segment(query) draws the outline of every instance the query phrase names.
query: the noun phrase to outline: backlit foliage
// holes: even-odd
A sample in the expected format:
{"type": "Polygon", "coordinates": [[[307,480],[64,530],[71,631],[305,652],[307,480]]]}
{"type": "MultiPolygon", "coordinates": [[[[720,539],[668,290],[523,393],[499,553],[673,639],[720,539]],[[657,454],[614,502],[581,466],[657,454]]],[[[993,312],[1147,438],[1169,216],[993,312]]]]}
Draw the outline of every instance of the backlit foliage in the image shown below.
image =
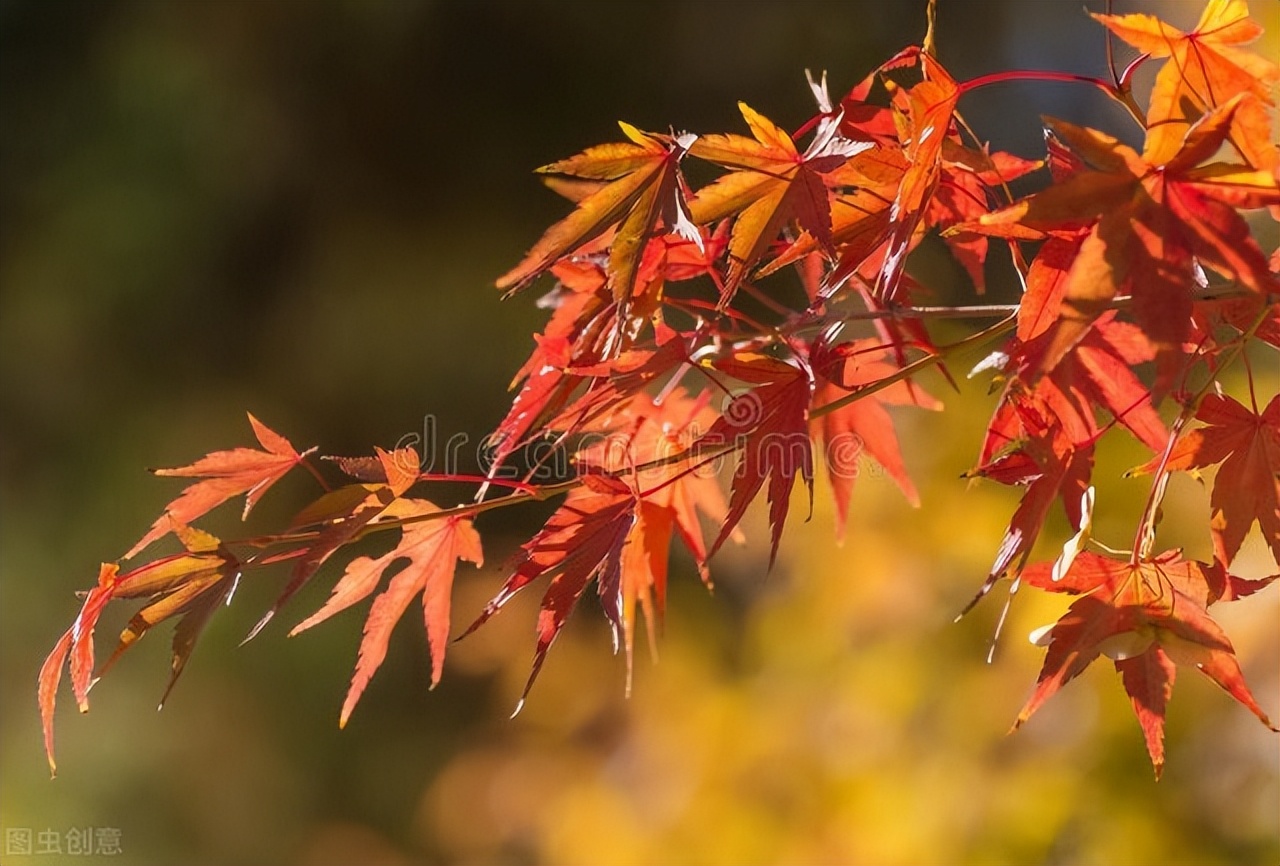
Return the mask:
{"type": "Polygon", "coordinates": [[[1244,213],[1261,222],[1280,214],[1280,156],[1272,139],[1272,92],[1280,67],[1244,47],[1261,33],[1242,0],[1210,0],[1196,29],[1185,34],[1148,15],[1094,15],[1106,33],[1139,53],[1108,80],[1047,72],[1008,71],[959,82],[936,59],[932,36],[887,60],[837,100],[811,78],[816,114],[793,133],[740,103],[746,133],[649,132],[621,122],[622,141],[597,145],[537,170],[571,207],[496,284],[510,296],[544,280],[550,317],[514,382],[511,409],[490,436],[493,458],[485,476],[426,473],[411,447],[356,458],[316,457],[249,416],[260,447],[220,451],[158,474],[193,479],[119,561],[106,564],[40,672],[38,693],[51,769],[55,699],[65,666],[82,711],[95,678],[94,626],[115,599],[143,600],[103,669],[156,624],[174,618],[171,688],[210,617],[244,579],[286,571],[279,598],[249,635],[253,637],[312,578],[342,568],[325,606],[293,627],[294,634],[372,596],[342,725],[385,656],[392,627],[420,596],[435,681],[440,678],[451,631],[451,596],[458,561],[483,562],[477,514],[563,496],[544,526],[522,546],[498,595],[475,616],[468,635],[531,583],[543,593],[525,698],[562,626],[588,590],[596,596],[630,665],[641,615],[652,644],[664,616],[670,548],[677,537],[709,584],[711,558],[731,539],[753,501],[767,506],[772,564],[798,493],[810,503],[819,466],[832,479],[838,535],[844,532],[858,459],[874,458],[914,504],[917,500],[886,405],[942,409],[916,380],[931,368],[953,383],[948,361],[973,346],[991,351],[975,371],[1002,394],[969,476],[1024,489],[975,600],[1001,582],[1078,596],[1060,620],[1037,635],[1045,665],[1016,725],[1099,657],[1112,659],[1142,728],[1157,775],[1163,766],[1165,710],[1179,665],[1199,670],[1271,727],[1244,680],[1230,640],[1213,618],[1214,604],[1250,597],[1280,575],[1245,581],[1230,569],[1254,523],[1280,559],[1280,400],[1248,360],[1252,343],[1280,347],[1280,254],[1261,247],[1244,213]],[[990,150],[965,123],[958,109],[984,87],[1019,78],[1069,81],[1101,90],[1130,113],[1131,128],[1105,131],[1044,117],[1045,154],[1033,160],[990,150]],[[1089,539],[1095,505],[1094,456],[1100,438],[1131,434],[1154,455],[1132,472],[1151,479],[1128,549],[1117,551],[1089,539]],[[191,524],[243,494],[245,515],[277,480],[299,468],[313,475],[322,492],[283,528],[225,541],[191,524]],[[1207,563],[1155,545],[1169,474],[1214,468],[1207,563]],[[911,253],[930,235],[942,240],[974,283],[969,305],[934,306],[912,272],[911,253]],[[1016,306],[981,304],[991,243],[1003,245],[1024,291],[1016,306]],[[1036,540],[1056,507],[1076,532],[1056,561],[1030,562],[1036,540]],[[530,447],[549,443],[574,454],[572,477],[547,480],[530,447]],[[423,491],[459,481],[475,485],[469,501],[446,506],[423,491]],[[939,318],[990,322],[956,342],[939,341],[939,318]],[[1151,93],[1140,102],[1130,86],[1135,69],[1162,63],[1151,93]],[[354,543],[384,534],[395,539],[381,557],[350,556],[354,543]],[[138,564],[139,557],[172,533],[183,550],[138,564]],[[1248,393],[1225,394],[1223,373],[1241,366],[1248,393]],[[694,189],[684,174],[693,161],[714,179],[694,189]],[[726,491],[715,478],[719,465],[733,473],[726,491]],[[708,542],[703,519],[719,524],[708,542]]]}

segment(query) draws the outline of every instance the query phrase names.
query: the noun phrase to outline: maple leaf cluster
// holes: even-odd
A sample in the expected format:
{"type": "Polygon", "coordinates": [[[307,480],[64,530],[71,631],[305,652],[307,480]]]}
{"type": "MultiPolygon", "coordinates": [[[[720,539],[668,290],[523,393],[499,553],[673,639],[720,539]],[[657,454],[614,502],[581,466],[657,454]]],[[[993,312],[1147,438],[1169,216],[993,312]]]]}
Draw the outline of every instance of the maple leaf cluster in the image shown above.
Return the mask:
{"type": "Polygon", "coordinates": [[[810,78],[818,113],[794,134],[741,103],[747,134],[652,133],[622,122],[623,141],[598,145],[537,170],[572,206],[496,284],[513,295],[546,278],[549,318],[514,381],[512,406],[493,432],[494,464],[481,476],[430,475],[412,449],[319,461],[250,416],[261,449],[221,450],[161,475],[193,479],[120,561],[107,564],[40,672],[38,694],[51,768],[54,703],[64,666],[82,711],[95,676],[93,630],[107,604],[119,599],[143,599],[104,668],[160,621],[175,619],[171,688],[213,611],[230,600],[242,576],[278,564],[289,572],[279,597],[250,638],[333,558],[359,540],[388,533],[397,540],[384,554],[349,559],[322,608],[293,627],[293,635],[373,596],[340,721],[345,722],[385,656],[392,627],[419,597],[436,684],[451,634],[450,596],[458,561],[484,561],[475,517],[488,510],[563,495],[558,508],[507,565],[509,577],[463,635],[479,627],[529,584],[542,585],[533,665],[522,703],[565,622],[588,590],[596,596],[630,665],[639,616],[653,641],[664,617],[672,544],[678,538],[703,582],[711,583],[709,562],[763,494],[773,564],[797,487],[811,498],[818,463],[830,478],[842,537],[859,463],[874,459],[914,505],[920,500],[905,467],[889,406],[941,409],[917,378],[930,368],[955,385],[946,364],[960,349],[989,344],[993,351],[975,374],[992,375],[1001,395],[969,476],[1024,489],[978,598],[1003,581],[1078,596],[1061,619],[1036,637],[1047,649],[1043,670],[1018,725],[1099,656],[1111,657],[1132,700],[1157,774],[1164,763],[1164,714],[1178,664],[1193,665],[1271,726],[1246,685],[1230,641],[1210,615],[1212,604],[1252,595],[1276,577],[1245,581],[1230,570],[1253,524],[1280,560],[1280,396],[1260,394],[1250,355],[1280,347],[1280,255],[1263,251],[1243,213],[1280,216],[1280,156],[1272,139],[1273,90],[1280,68],[1243,47],[1261,33],[1242,0],[1210,0],[1196,29],[1184,33],[1149,15],[1093,15],[1106,31],[1139,53],[1131,67],[1107,80],[1018,70],[958,83],[938,61],[932,39],[897,53],[837,100],[810,78]],[[991,150],[970,132],[958,110],[967,94],[1012,78],[1072,79],[1097,87],[1131,112],[1134,126],[1116,134],[1045,117],[1045,154],[1029,158],[991,150]],[[1090,548],[1096,444],[1122,427],[1154,454],[1132,474],[1151,476],[1151,491],[1127,552],[1090,548]],[[991,243],[1004,244],[1023,291],[1018,304],[927,307],[928,290],[911,276],[911,253],[929,236],[941,238],[982,295],[991,243]],[[275,481],[301,466],[323,489],[282,531],[225,542],[191,525],[220,504],[244,494],[244,517],[275,481]],[[1153,545],[1168,476],[1216,467],[1208,525],[1214,560],[1202,563],[1153,545]],[[527,446],[549,443],[574,454],[574,477],[550,483],[510,478],[527,446]],[[1055,562],[1030,562],[1053,508],[1061,507],[1076,534],[1055,562]],[[956,343],[938,344],[933,323],[937,317],[999,320],[956,343]],[[475,498],[446,508],[411,490],[459,480],[476,484],[475,498]],[[1163,62],[1144,109],[1129,87],[1134,68],[1163,62]],[[183,550],[126,570],[129,562],[172,532],[183,550]],[[1225,393],[1224,372],[1243,364],[1249,403],[1225,393]],[[695,190],[684,176],[686,161],[699,160],[719,175],[695,190]],[[726,496],[713,468],[724,461],[734,468],[726,496]],[[1011,182],[1039,190],[1017,198],[1011,182]]]}

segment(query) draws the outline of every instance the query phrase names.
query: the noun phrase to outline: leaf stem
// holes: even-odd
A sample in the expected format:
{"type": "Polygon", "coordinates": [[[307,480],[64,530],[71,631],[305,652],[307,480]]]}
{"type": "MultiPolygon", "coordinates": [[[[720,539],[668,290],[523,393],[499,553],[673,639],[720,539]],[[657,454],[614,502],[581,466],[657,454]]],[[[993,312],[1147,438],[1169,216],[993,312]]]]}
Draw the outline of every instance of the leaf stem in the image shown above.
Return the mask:
{"type": "Polygon", "coordinates": [[[526,493],[533,493],[538,490],[537,486],[521,481],[469,474],[447,473],[448,474],[423,472],[416,478],[417,482],[445,482],[491,484],[516,490],[526,493]]]}
{"type": "Polygon", "coordinates": [[[924,370],[939,364],[957,351],[995,339],[1013,330],[1016,325],[1016,315],[1010,314],[995,324],[955,343],[940,347],[938,351],[905,366],[890,375],[858,388],[835,400],[811,410],[810,418],[821,417],[902,380],[907,379],[924,370]]]}
{"type": "Polygon", "coordinates": [[[326,493],[330,492],[332,488],[325,478],[313,464],[304,456],[301,462],[306,468],[310,474],[314,477],[321,487],[326,493]]]}
{"type": "MultiPolygon", "coordinates": [[[[1104,26],[1105,54],[1108,69],[1114,86],[1117,90],[1121,89],[1121,79],[1118,75],[1116,69],[1112,31],[1104,26]]],[[[1113,11],[1113,5],[1112,0],[1105,0],[1104,9],[1104,14],[1110,16],[1113,11]]]]}
{"type": "Polygon", "coordinates": [[[1049,70],[1004,70],[983,75],[958,84],[958,88],[961,95],[989,85],[1010,81],[1024,80],[1048,82],[1063,82],[1088,84],[1102,90],[1110,96],[1119,98],[1119,91],[1114,85],[1102,79],[1081,74],[1049,70]]]}
{"type": "MultiPolygon", "coordinates": [[[[1018,313],[1020,304],[980,304],[961,306],[893,306],[880,309],[851,311],[838,317],[838,321],[844,322],[892,319],[971,319],[1001,317],[1018,313]]],[[[1221,300],[1256,295],[1250,290],[1236,286],[1219,286],[1205,293],[1191,295],[1194,302],[1221,300]]],[[[829,326],[836,319],[828,318],[816,319],[810,318],[793,327],[791,333],[829,326]]],[[[1121,295],[1112,299],[1103,309],[1127,309],[1133,305],[1133,296],[1121,295]]]]}
{"type": "Polygon", "coordinates": [[[1171,427],[1169,439],[1162,454],[1135,536],[1130,562],[1135,566],[1149,557],[1154,542],[1156,518],[1166,489],[1169,476],[1168,465],[1175,446],[1187,425],[1196,414],[1203,400],[1218,381],[1222,372],[1241,356],[1248,341],[1266,319],[1270,310],[1268,305],[1264,305],[1250,327],[1240,334],[1211,377],[1186,403],[1171,427]]]}
{"type": "MultiPolygon", "coordinates": [[[[948,344],[883,378],[867,384],[810,411],[809,418],[822,417],[939,364],[959,351],[997,339],[1015,329],[1019,304],[992,304],[957,307],[906,307],[850,312],[839,320],[846,321],[894,318],[977,318],[1001,316],[1000,321],[954,343],[948,344]]],[[[525,482],[502,482],[516,491],[503,497],[464,504],[421,515],[370,522],[359,530],[351,540],[355,541],[377,533],[430,520],[454,517],[471,517],[492,510],[531,501],[542,501],[581,486],[583,475],[552,484],[536,485],[525,482]]],[[[739,444],[695,443],[683,451],[623,470],[602,473],[617,478],[708,456],[713,459],[726,455],[739,444]]],[[[1211,379],[1184,409],[1175,424],[1157,475],[1167,475],[1165,468],[1175,442],[1215,380],[1211,379]]],[[[315,540],[320,531],[310,531],[263,536],[229,542],[261,548],[315,540]]],[[[1145,556],[1143,542],[1148,532],[1142,528],[1151,524],[1163,494],[1163,486],[1158,477],[1148,501],[1134,546],[1134,557],[1145,556]]],[[[1233,362],[1243,346],[1265,319],[1269,306],[1265,306],[1248,331],[1244,333],[1225,359],[1224,367],[1233,362]]],[[[1249,292],[1220,288],[1195,298],[1201,300],[1235,297],[1249,292]]],[[[479,481],[483,479],[452,475],[424,477],[420,480],[479,481]]],[[[1133,304],[1130,295],[1112,299],[1110,308],[1124,308],[1133,304]]],[[[700,365],[694,365],[717,386],[729,394],[728,389],[700,365]]],[[[820,322],[809,321],[804,328],[831,324],[831,319],[820,322]]]]}

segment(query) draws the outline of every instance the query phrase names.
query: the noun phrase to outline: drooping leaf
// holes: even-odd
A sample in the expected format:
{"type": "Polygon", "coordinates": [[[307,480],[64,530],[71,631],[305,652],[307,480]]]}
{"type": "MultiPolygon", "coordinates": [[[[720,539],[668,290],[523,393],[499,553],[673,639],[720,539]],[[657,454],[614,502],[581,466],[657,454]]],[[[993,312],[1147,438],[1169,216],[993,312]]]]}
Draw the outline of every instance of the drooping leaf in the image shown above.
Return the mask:
{"type": "Polygon", "coordinates": [[[664,616],[670,544],[673,536],[679,536],[695,561],[702,579],[709,586],[708,554],[698,514],[716,523],[724,520],[728,509],[714,473],[700,461],[692,447],[702,431],[709,429],[716,417],[708,405],[708,391],[693,400],[678,387],[665,394],[660,402],[640,394],[609,418],[600,420],[602,436],[574,456],[579,465],[609,472],[629,473],[640,503],[622,552],[622,624],[628,667],[628,688],[633,657],[636,611],[643,610],[652,649],[664,616]]]}
{"type": "MultiPolygon", "coordinates": [[[[1280,395],[1275,396],[1261,413],[1256,413],[1229,396],[1209,394],[1200,405],[1195,417],[1206,425],[1188,433],[1175,445],[1167,465],[1168,470],[1204,469],[1220,462],[1211,497],[1211,527],[1219,560],[1228,564],[1234,559],[1253,523],[1257,522],[1274,557],[1280,562],[1280,395]]],[[[1159,463],[1159,457],[1132,471],[1136,474],[1154,472],[1159,463]]]]}
{"type": "Polygon", "coordinates": [[[590,474],[582,476],[582,486],[573,489],[540,531],[521,547],[508,580],[464,634],[463,638],[484,623],[526,585],[544,576],[552,579],[543,597],[536,627],[538,637],[532,669],[516,712],[522,706],[539,672],[548,651],[587,586],[594,580],[602,607],[614,630],[616,651],[622,626],[622,550],[636,517],[637,498],[628,484],[608,476],[590,474]]]}
{"type": "MultiPolygon", "coordinates": [[[[1016,337],[1024,344],[1028,344],[1051,328],[1060,317],[1064,290],[1068,276],[1089,230],[1088,223],[1082,222],[1077,225],[1065,224],[1049,234],[1031,230],[1025,240],[1045,240],[1026,273],[1023,297],[1019,303],[1016,337]]],[[[1046,162],[1054,183],[1063,183],[1087,168],[1083,160],[1066,146],[1049,128],[1044,129],[1047,156],[1046,162]]]]}
{"type": "Polygon", "coordinates": [[[1052,328],[1060,317],[1064,291],[1068,277],[1087,233],[1078,232],[1069,236],[1056,235],[1048,237],[1029,267],[1026,280],[1026,290],[1019,304],[1016,336],[1022,343],[1029,343],[1052,328]]]}
{"type": "Polygon", "coordinates": [[[114,563],[105,563],[101,566],[97,585],[90,590],[74,623],[59,639],[41,667],[38,679],[38,699],[41,715],[45,749],[51,775],[56,775],[56,763],[54,757],[54,733],[53,724],[57,693],[63,670],[70,655],[73,690],[80,712],[88,710],[87,693],[92,684],[94,661],[93,632],[97,621],[110,598],[118,580],[118,566],[114,563]]]}
{"type": "Polygon", "coordinates": [[[913,236],[937,187],[942,154],[960,92],[953,78],[931,55],[920,51],[918,58],[923,80],[906,90],[893,86],[891,90],[899,138],[909,165],[901,180],[890,214],[890,235],[883,268],[875,287],[875,294],[881,302],[897,299],[900,279],[913,236]]]}
{"type": "Polygon", "coordinates": [[[90,590],[72,627],[64,634],[46,660],[40,672],[38,694],[50,771],[56,771],[53,754],[53,722],[56,694],[64,665],[69,655],[72,685],[80,712],[88,711],[88,692],[95,679],[93,637],[96,624],[107,604],[116,599],[146,598],[148,603],[136,613],[122,632],[117,647],[97,675],[104,673],[123,653],[154,626],[167,619],[179,618],[174,635],[170,678],[160,702],[162,706],[194,650],[195,643],[213,611],[234,591],[241,564],[211,535],[175,522],[172,528],[187,549],[184,553],[168,556],[139,567],[122,575],[115,563],[102,564],[97,585],[90,590]]]}
{"type": "Polygon", "coordinates": [[[44,746],[51,776],[56,776],[56,763],[54,755],[54,730],[53,725],[57,693],[61,680],[63,670],[74,639],[73,630],[67,630],[59,639],[43,663],[38,676],[37,696],[41,717],[44,746]]]}
{"type": "Polygon", "coordinates": [[[174,529],[187,549],[187,554],[166,558],[139,568],[120,578],[112,598],[148,597],[148,604],[135,614],[122,633],[116,649],[103,667],[103,672],[151,628],[165,620],[179,616],[172,643],[171,675],[160,702],[161,707],[182,673],[200,635],[215,610],[227,600],[234,591],[240,576],[241,563],[213,535],[176,523],[174,529]]]}
{"type": "MultiPolygon", "coordinates": [[[[1081,504],[1090,485],[1095,442],[1103,431],[1095,410],[1107,411],[1150,449],[1160,451],[1167,442],[1167,431],[1152,403],[1150,391],[1131,369],[1153,358],[1153,349],[1141,332],[1111,311],[1104,313],[1073,351],[1047,375],[1030,384],[1019,374],[1010,379],[988,428],[977,467],[967,474],[1027,488],[999,547],[991,570],[970,607],[990,591],[1002,575],[1017,578],[1056,500],[1061,502],[1073,529],[1079,531],[1085,516],[1081,504]]],[[[1016,344],[1006,365],[1016,373],[1036,365],[1049,335],[1043,332],[1028,344],[1016,344]]]]}
{"type": "Polygon", "coordinates": [[[1017,581],[1055,501],[1060,501],[1074,531],[1082,528],[1083,515],[1081,504],[1090,485],[1094,455],[1091,418],[1086,410],[1056,387],[1029,389],[1019,380],[1011,381],[988,428],[977,467],[966,474],[1027,488],[1001,541],[987,578],[965,610],[969,610],[1006,575],[1017,581]]]}
{"type": "Polygon", "coordinates": [[[1163,766],[1164,709],[1174,681],[1171,662],[1192,664],[1250,710],[1267,726],[1275,729],[1245,683],[1230,640],[1206,609],[1222,597],[1217,588],[1225,584],[1218,567],[1183,559],[1176,549],[1137,564],[1089,552],[1079,553],[1064,578],[1054,581],[1052,563],[1040,563],[1026,568],[1022,578],[1037,588],[1082,595],[1046,634],[1048,651],[1034,691],[1021,711],[1013,728],[1021,726],[1054,694],[1102,654],[1114,659],[1146,737],[1149,753],[1158,776],[1163,766]]]}
{"type": "MultiPolygon", "coordinates": [[[[363,556],[352,559],[323,607],[291,630],[292,637],[371,595],[383,577],[395,564],[404,563],[404,567],[392,576],[385,590],[374,600],[365,624],[355,672],[341,712],[339,725],[343,727],[371,678],[385,658],[390,634],[415,596],[421,595],[432,666],[431,681],[433,688],[441,676],[449,635],[451,589],[458,560],[466,560],[480,566],[483,562],[480,538],[469,519],[457,516],[405,524],[396,548],[378,558],[363,556]]],[[[405,519],[422,518],[439,511],[434,504],[422,499],[396,499],[382,513],[384,517],[405,519]]]]}
{"type": "Polygon", "coordinates": [[[792,487],[798,476],[806,483],[812,501],[813,461],[808,425],[808,413],[815,385],[812,372],[799,359],[790,362],[757,353],[746,353],[715,362],[715,370],[755,386],[734,397],[700,442],[708,449],[736,444],[739,452],[738,463],[731,486],[729,512],[711,549],[711,555],[729,538],[759,491],[768,480],[767,498],[770,508],[771,544],[770,567],[774,561],[789,506],[792,487]]]}

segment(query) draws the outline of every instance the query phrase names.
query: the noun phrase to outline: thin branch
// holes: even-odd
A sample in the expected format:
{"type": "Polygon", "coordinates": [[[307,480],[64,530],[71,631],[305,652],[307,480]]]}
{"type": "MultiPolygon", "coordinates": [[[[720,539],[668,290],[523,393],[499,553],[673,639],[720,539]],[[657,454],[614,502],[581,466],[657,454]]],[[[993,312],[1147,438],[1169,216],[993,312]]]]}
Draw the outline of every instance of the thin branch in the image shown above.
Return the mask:
{"type": "MultiPolygon", "coordinates": [[[[1105,49],[1105,53],[1107,65],[1114,86],[1117,91],[1122,89],[1121,78],[1118,76],[1115,61],[1112,31],[1108,28],[1104,27],[1105,49]]],[[[1109,16],[1112,14],[1112,0],[1106,0],[1104,7],[1104,13],[1109,16]]]]}
{"type": "MultiPolygon", "coordinates": [[[[1000,338],[1016,328],[1018,305],[975,305],[966,307],[911,307],[848,313],[842,320],[905,318],[973,318],[1003,316],[1000,321],[959,341],[939,347],[937,351],[904,366],[888,376],[867,384],[810,411],[809,418],[822,417],[941,363],[957,352],[1000,338]]],[[[495,509],[532,501],[542,501],[569,491],[584,483],[580,477],[545,485],[526,485],[510,495],[448,508],[426,514],[369,523],[354,535],[352,542],[380,532],[416,523],[452,517],[470,517],[495,509]]],[[[615,472],[599,473],[618,478],[688,461],[721,457],[740,447],[742,443],[695,443],[683,451],[615,472]]],[[[311,541],[318,537],[319,530],[262,536],[227,543],[264,547],[311,541]]],[[[1159,471],[1163,473],[1171,447],[1211,384],[1212,380],[1194,398],[1174,426],[1174,432],[1159,471]]],[[[1274,298],[1268,295],[1258,319],[1233,348],[1224,365],[1232,363],[1247,340],[1265,319],[1274,298]]],[[[1253,293],[1243,289],[1221,287],[1194,298],[1201,301],[1234,297],[1253,293]]],[[[1144,524],[1155,514],[1162,492],[1154,486],[1144,517],[1144,524]]],[[[1134,302],[1131,295],[1112,299],[1109,308],[1126,308],[1134,302]]],[[[693,365],[727,394],[729,390],[703,366],[693,365]]],[[[1134,546],[1135,554],[1142,549],[1142,529],[1134,546]]]]}
{"type": "Polygon", "coordinates": [[[983,75],[958,84],[961,95],[986,86],[1008,81],[1025,80],[1047,82],[1083,83],[1096,87],[1112,97],[1120,96],[1115,87],[1107,81],[1091,76],[1073,73],[1049,70],[1006,70],[983,75]]]}
{"type": "MultiPolygon", "coordinates": [[[[842,314],[838,317],[825,317],[820,320],[808,320],[793,329],[791,333],[828,326],[836,321],[846,322],[870,320],[899,319],[973,319],[1001,317],[1018,313],[1020,304],[987,304],[985,305],[947,306],[890,307],[877,310],[857,310],[842,314]]],[[[1237,284],[1231,284],[1212,288],[1206,291],[1192,294],[1192,302],[1226,300],[1237,297],[1256,296],[1255,292],[1237,284]]],[[[1114,297],[1102,310],[1127,309],[1133,305],[1134,299],[1129,294],[1114,297]]],[[[1277,302],[1272,295],[1263,298],[1264,306],[1277,302]]]]}
{"type": "Polygon", "coordinates": [[[326,493],[330,492],[332,488],[325,478],[313,464],[307,459],[302,459],[302,463],[308,471],[315,479],[326,493]]]}
{"type": "Polygon", "coordinates": [[[831,402],[815,408],[811,410],[809,417],[816,418],[828,414],[893,384],[939,364],[956,351],[993,340],[1013,330],[1016,325],[1016,315],[1010,315],[996,324],[956,342],[940,348],[937,353],[929,355],[903,367],[890,375],[861,387],[831,402]]]}
{"type": "Polygon", "coordinates": [[[1164,496],[1169,476],[1168,465],[1177,442],[1181,437],[1185,428],[1198,411],[1201,403],[1218,380],[1219,375],[1243,354],[1245,346],[1266,319],[1270,311],[1269,304],[1263,307],[1248,329],[1240,334],[1218,368],[1216,374],[1207,380],[1184,406],[1171,428],[1169,439],[1163,452],[1136,532],[1130,561],[1134,566],[1148,557],[1154,543],[1156,519],[1164,496]]]}

